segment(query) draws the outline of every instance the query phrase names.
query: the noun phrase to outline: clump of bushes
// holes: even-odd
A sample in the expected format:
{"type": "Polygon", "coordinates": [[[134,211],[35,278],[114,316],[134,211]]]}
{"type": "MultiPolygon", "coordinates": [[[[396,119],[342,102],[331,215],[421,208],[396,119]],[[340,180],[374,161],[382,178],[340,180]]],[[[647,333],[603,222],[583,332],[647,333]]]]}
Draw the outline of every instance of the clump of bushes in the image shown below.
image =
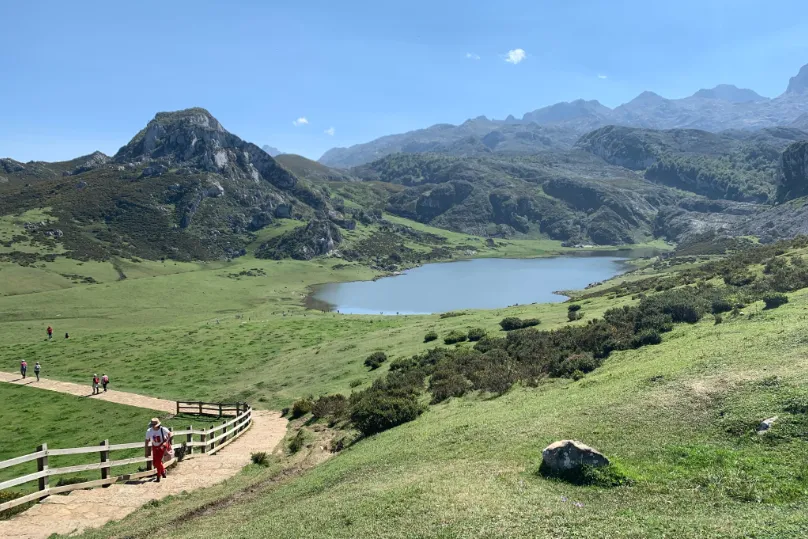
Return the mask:
{"type": "Polygon", "coordinates": [[[717,325],[723,323],[723,317],[721,314],[718,314],[714,315],[714,321],[715,325],[717,325]]]}
{"type": "Polygon", "coordinates": [[[325,419],[332,425],[343,419],[347,416],[348,403],[348,399],[344,396],[340,394],[322,396],[314,401],[311,412],[314,418],[321,419],[325,419]]]}
{"type": "Polygon", "coordinates": [[[581,311],[581,304],[572,304],[568,306],[568,320],[571,322],[579,320],[583,318],[583,314],[581,311]]]}
{"type": "Polygon", "coordinates": [[[781,293],[769,293],[763,296],[763,300],[765,304],[765,309],[773,309],[778,307],[784,304],[788,303],[788,295],[781,293]]]}
{"type": "Polygon", "coordinates": [[[486,334],[485,330],[481,328],[474,328],[468,331],[468,340],[474,342],[481,340],[486,334]]]}
{"type": "Polygon", "coordinates": [[[303,430],[301,428],[296,434],[290,441],[288,445],[289,453],[293,454],[297,453],[305,444],[305,438],[303,430]]]}
{"type": "Polygon", "coordinates": [[[304,399],[299,399],[293,403],[291,410],[291,419],[296,419],[301,417],[311,412],[313,404],[311,399],[307,398],[302,398],[304,399]]]}
{"type": "Polygon", "coordinates": [[[732,303],[728,300],[723,298],[718,298],[712,302],[711,309],[712,314],[719,314],[731,311],[733,307],[732,303]]]}
{"type": "Polygon", "coordinates": [[[434,331],[430,331],[426,333],[424,337],[424,341],[425,343],[437,340],[438,336],[438,334],[434,331]]]}
{"type": "Polygon", "coordinates": [[[258,465],[266,467],[270,466],[269,465],[269,460],[267,452],[255,452],[251,454],[251,459],[252,463],[258,465]]]}
{"type": "Polygon", "coordinates": [[[529,319],[523,320],[517,317],[507,317],[501,321],[500,325],[504,331],[511,331],[524,328],[536,326],[540,324],[540,319],[529,319]]]}
{"type": "Polygon", "coordinates": [[[458,330],[452,330],[449,334],[444,337],[444,343],[448,345],[466,341],[468,337],[466,333],[458,330]]]}
{"type": "Polygon", "coordinates": [[[373,353],[365,359],[364,364],[365,366],[370,368],[370,370],[374,370],[380,367],[387,359],[386,353],[379,351],[373,353]]]}
{"type": "Polygon", "coordinates": [[[444,319],[462,316],[466,315],[467,313],[462,311],[458,312],[452,311],[440,314],[440,319],[444,319]]]}
{"type": "Polygon", "coordinates": [[[382,390],[372,388],[353,397],[350,412],[350,418],[354,426],[366,437],[415,419],[424,411],[422,405],[418,402],[417,395],[409,392],[392,392],[388,393],[382,390]]]}

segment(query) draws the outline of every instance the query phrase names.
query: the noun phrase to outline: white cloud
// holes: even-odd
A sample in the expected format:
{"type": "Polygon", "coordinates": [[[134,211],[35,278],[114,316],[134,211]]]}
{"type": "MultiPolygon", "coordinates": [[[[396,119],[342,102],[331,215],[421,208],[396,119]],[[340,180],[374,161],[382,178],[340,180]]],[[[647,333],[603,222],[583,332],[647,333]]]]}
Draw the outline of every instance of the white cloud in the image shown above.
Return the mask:
{"type": "Polygon", "coordinates": [[[608,78],[608,76],[604,74],[600,74],[599,73],[598,78],[604,80],[608,78]]]}
{"type": "Polygon", "coordinates": [[[334,136],[335,134],[335,128],[332,126],[325,130],[324,129],[324,133],[330,136],[334,136]]]}
{"type": "Polygon", "coordinates": [[[299,118],[295,120],[291,123],[295,126],[307,125],[309,122],[307,118],[305,117],[299,117],[299,118]]]}
{"type": "Polygon", "coordinates": [[[478,55],[470,52],[467,52],[465,56],[468,59],[475,60],[479,60],[482,58],[478,55]]]}
{"type": "Polygon", "coordinates": [[[515,49],[509,51],[506,56],[505,61],[509,63],[516,64],[520,63],[522,61],[526,58],[526,53],[523,49],[519,48],[515,49]]]}

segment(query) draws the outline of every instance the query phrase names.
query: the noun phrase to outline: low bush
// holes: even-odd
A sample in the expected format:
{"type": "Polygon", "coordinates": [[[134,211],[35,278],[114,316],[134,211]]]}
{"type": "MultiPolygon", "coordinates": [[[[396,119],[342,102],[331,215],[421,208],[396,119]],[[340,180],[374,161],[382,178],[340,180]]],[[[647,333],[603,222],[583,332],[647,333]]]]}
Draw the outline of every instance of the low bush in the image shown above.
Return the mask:
{"type": "Polygon", "coordinates": [[[540,320],[535,318],[531,319],[526,319],[522,321],[522,327],[525,328],[538,326],[540,324],[540,320]]]}
{"type": "Polygon", "coordinates": [[[773,309],[778,307],[784,304],[788,303],[788,295],[781,293],[770,293],[763,296],[763,300],[765,304],[765,309],[773,309]]]}
{"type": "Polygon", "coordinates": [[[373,353],[365,359],[364,364],[365,366],[370,368],[370,370],[374,370],[380,367],[387,359],[386,353],[379,351],[373,353]]]}
{"type": "Polygon", "coordinates": [[[568,313],[568,320],[571,322],[576,321],[582,319],[584,315],[581,311],[577,310],[569,310],[568,313]]]}
{"type": "Polygon", "coordinates": [[[582,306],[579,304],[570,304],[568,307],[568,312],[575,312],[581,310],[582,306]]]}
{"type": "Polygon", "coordinates": [[[289,453],[293,454],[297,453],[305,444],[305,436],[303,431],[301,428],[296,434],[290,441],[288,445],[289,453]]]}
{"type": "Polygon", "coordinates": [[[424,339],[424,343],[429,342],[437,340],[438,336],[438,334],[434,331],[430,331],[425,334],[424,339]]]}
{"type": "MultiPolygon", "coordinates": [[[[32,501],[0,512],[0,520],[4,520],[9,518],[26,510],[38,502],[36,501],[32,501]]],[[[0,492],[0,504],[9,502],[22,496],[22,493],[6,490],[0,492]]]]}
{"type": "Polygon", "coordinates": [[[721,314],[718,314],[714,315],[714,321],[715,325],[721,324],[723,321],[723,317],[721,314]]]}
{"type": "Polygon", "coordinates": [[[713,314],[719,314],[731,311],[733,307],[732,303],[728,300],[720,298],[713,301],[711,306],[711,310],[713,314]]]}
{"type": "Polygon", "coordinates": [[[266,467],[270,466],[269,465],[269,458],[267,452],[256,452],[251,454],[251,459],[252,463],[258,465],[266,467]]]}
{"type": "Polygon", "coordinates": [[[466,315],[467,313],[462,311],[458,312],[451,311],[444,313],[440,314],[440,319],[444,319],[462,316],[466,315]]]}
{"type": "Polygon", "coordinates": [[[348,399],[339,393],[334,395],[328,395],[319,397],[313,404],[311,414],[318,419],[326,419],[332,424],[346,417],[348,405],[348,399]]]}
{"type": "Polygon", "coordinates": [[[424,410],[417,398],[417,394],[394,391],[387,392],[372,388],[353,396],[350,411],[350,418],[354,426],[365,436],[373,435],[417,418],[424,410]]]}
{"type": "Polygon", "coordinates": [[[500,322],[500,325],[504,331],[509,331],[531,327],[536,326],[540,324],[540,319],[527,319],[523,320],[517,317],[507,317],[500,322]]]}
{"type": "Polygon", "coordinates": [[[301,417],[311,412],[313,404],[311,399],[304,398],[298,400],[293,403],[291,410],[291,419],[296,419],[301,417]]]}
{"type": "Polygon", "coordinates": [[[430,380],[429,390],[432,395],[431,404],[435,404],[452,397],[459,397],[464,395],[469,389],[469,383],[460,373],[449,370],[434,372],[430,380]]]}
{"type": "Polygon", "coordinates": [[[631,344],[633,348],[638,348],[643,346],[660,344],[662,340],[660,333],[652,329],[647,329],[640,333],[636,334],[632,339],[631,344]]]}
{"type": "Polygon", "coordinates": [[[452,330],[444,339],[444,343],[448,345],[466,341],[468,337],[466,334],[461,331],[457,330],[452,330]]]}
{"type": "Polygon", "coordinates": [[[485,330],[481,328],[474,328],[468,331],[468,340],[474,342],[479,341],[486,336],[485,330]]]}

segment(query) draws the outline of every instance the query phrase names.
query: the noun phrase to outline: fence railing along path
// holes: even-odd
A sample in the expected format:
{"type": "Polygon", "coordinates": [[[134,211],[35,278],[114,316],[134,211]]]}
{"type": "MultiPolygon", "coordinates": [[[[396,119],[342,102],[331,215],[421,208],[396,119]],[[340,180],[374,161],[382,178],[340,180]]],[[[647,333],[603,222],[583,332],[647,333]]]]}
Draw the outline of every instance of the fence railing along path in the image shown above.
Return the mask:
{"type": "MultiPolygon", "coordinates": [[[[105,439],[98,446],[50,449],[46,444],[39,445],[35,452],[9,459],[0,462],[0,470],[36,461],[37,471],[0,482],[0,491],[37,481],[36,491],[0,504],[0,511],[45,498],[52,495],[65,493],[76,490],[108,486],[121,481],[130,481],[155,476],[150,456],[116,459],[112,457],[116,452],[139,449],[144,450],[145,440],[128,443],[111,444],[105,439]],[[49,466],[49,458],[53,457],[96,453],[96,462],[55,468],[49,466]],[[59,486],[50,487],[50,478],[94,470],[100,474],[99,479],[59,486]],[[113,475],[113,468],[146,463],[146,471],[117,475],[113,475]]],[[[201,429],[190,426],[184,430],[172,430],[174,450],[182,452],[182,459],[199,455],[213,455],[231,443],[251,426],[253,411],[247,403],[223,403],[181,402],[177,401],[176,412],[207,417],[233,417],[223,421],[221,425],[201,429]]],[[[178,461],[176,457],[165,465],[173,466],[178,461]]]]}

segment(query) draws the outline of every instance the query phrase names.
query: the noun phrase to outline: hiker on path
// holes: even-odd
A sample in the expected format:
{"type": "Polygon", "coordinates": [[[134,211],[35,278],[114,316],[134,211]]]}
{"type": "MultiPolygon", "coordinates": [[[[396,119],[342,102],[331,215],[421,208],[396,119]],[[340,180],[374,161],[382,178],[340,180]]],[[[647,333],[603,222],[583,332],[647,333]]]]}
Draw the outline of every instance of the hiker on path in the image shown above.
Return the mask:
{"type": "Polygon", "coordinates": [[[97,374],[95,374],[94,373],[92,382],[93,392],[94,395],[100,393],[99,388],[100,380],[97,374]]]}
{"type": "Polygon", "coordinates": [[[107,386],[109,383],[109,377],[105,374],[104,374],[101,379],[101,382],[103,387],[103,391],[106,392],[107,392],[107,386]]]}
{"type": "Polygon", "coordinates": [[[48,326],[47,331],[48,339],[51,340],[53,336],[53,328],[50,326],[48,326]]]}
{"type": "Polygon", "coordinates": [[[66,332],[65,335],[65,339],[69,339],[69,333],[66,332]]]}
{"type": "Polygon", "coordinates": [[[40,376],[41,366],[39,362],[36,362],[35,365],[34,370],[38,383],[40,380],[40,376]]]}
{"type": "Polygon", "coordinates": [[[171,450],[171,442],[172,434],[168,429],[162,426],[158,418],[152,418],[150,422],[150,426],[146,433],[145,451],[145,455],[148,459],[149,453],[149,446],[151,445],[152,462],[157,471],[157,483],[162,479],[167,477],[163,463],[163,459],[166,452],[171,450]]]}
{"type": "Polygon", "coordinates": [[[23,359],[20,364],[20,372],[23,379],[27,378],[26,377],[27,369],[27,362],[23,359]]]}

